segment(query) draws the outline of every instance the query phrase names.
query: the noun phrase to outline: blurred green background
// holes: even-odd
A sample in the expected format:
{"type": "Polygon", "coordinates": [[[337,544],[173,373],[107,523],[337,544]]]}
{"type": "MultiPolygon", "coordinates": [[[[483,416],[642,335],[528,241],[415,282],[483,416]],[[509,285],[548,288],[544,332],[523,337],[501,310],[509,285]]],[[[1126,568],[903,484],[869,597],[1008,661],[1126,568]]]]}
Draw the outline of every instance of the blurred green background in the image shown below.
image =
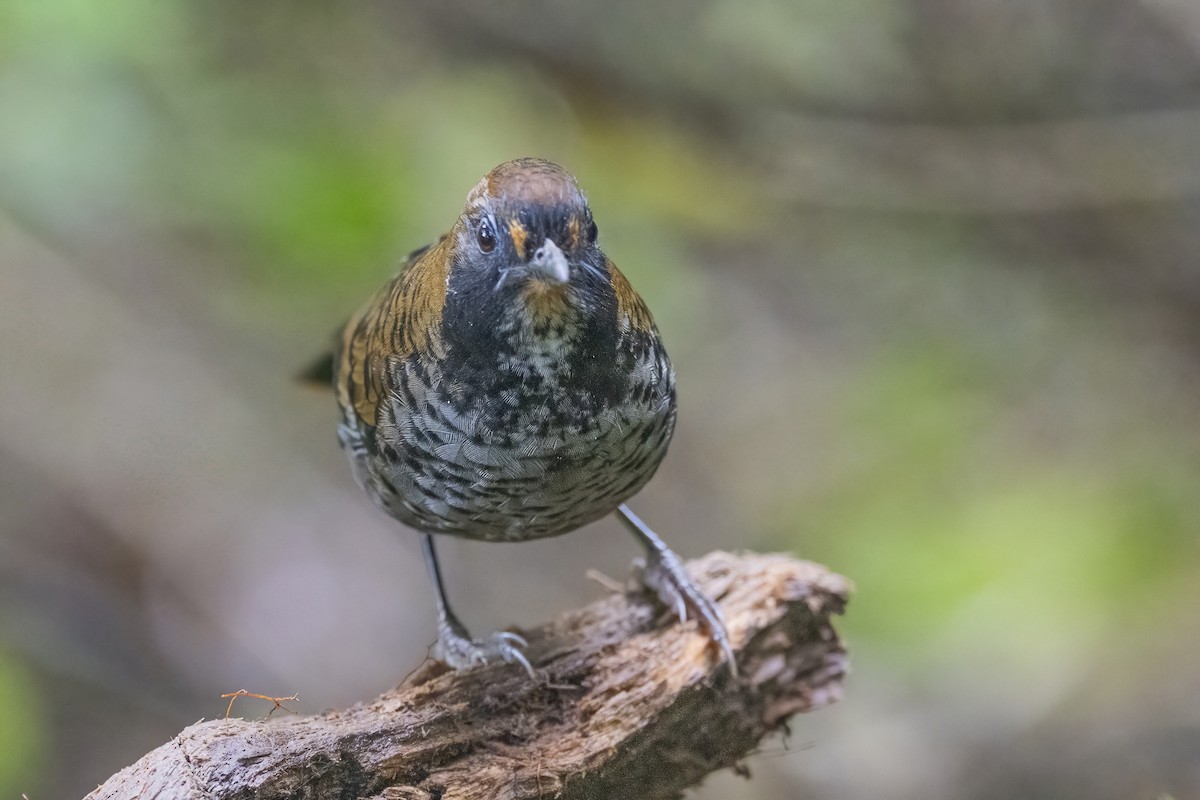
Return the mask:
{"type": "MultiPolygon", "coordinates": [[[[434,636],[434,613],[415,537],[380,515],[357,491],[335,442],[333,400],[291,382],[347,314],[412,250],[448,228],[473,182],[497,162],[523,154],[550,157],[572,169],[590,195],[605,248],[649,300],[679,371],[681,419],[670,458],[634,506],[685,556],[716,548],[794,551],[850,576],[858,589],[843,625],[855,667],[843,703],[796,720],[788,747],[775,740],[749,762],[754,780],[713,776],[696,798],[1200,798],[1200,4],[1170,0],[1079,3],[1066,0],[843,0],[469,4],[460,0],[348,3],[4,0],[0,23],[0,797],[77,797],[198,718],[221,716],[228,690],[301,695],[304,712],[370,699],[417,665],[434,636]]],[[[638,548],[611,520],[559,540],[501,547],[452,541],[445,549],[452,594],[474,628],[534,623],[603,593],[582,577],[589,566],[622,576],[638,548]]]]}

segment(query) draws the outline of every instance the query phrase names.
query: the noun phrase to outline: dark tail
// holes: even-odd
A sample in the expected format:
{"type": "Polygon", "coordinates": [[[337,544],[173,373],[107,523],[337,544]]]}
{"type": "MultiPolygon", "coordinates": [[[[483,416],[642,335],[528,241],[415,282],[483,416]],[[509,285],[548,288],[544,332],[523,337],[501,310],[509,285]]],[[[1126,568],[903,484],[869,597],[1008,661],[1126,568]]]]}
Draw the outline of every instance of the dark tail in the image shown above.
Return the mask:
{"type": "Polygon", "coordinates": [[[318,386],[326,388],[332,385],[334,372],[334,355],[332,351],[325,353],[296,375],[296,379],[302,383],[312,386],[318,386]]]}

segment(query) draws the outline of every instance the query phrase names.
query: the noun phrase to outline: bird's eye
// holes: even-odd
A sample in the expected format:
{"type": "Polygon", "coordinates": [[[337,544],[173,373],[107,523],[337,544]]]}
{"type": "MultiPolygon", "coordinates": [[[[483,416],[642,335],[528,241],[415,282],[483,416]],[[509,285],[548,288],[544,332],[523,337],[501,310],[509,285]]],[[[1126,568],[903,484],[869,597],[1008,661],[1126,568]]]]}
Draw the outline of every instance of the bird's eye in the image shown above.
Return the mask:
{"type": "Polygon", "coordinates": [[[476,232],[477,242],[481,250],[485,253],[490,253],[495,249],[496,243],[496,239],[492,224],[488,218],[484,218],[479,223],[476,232]]]}
{"type": "Polygon", "coordinates": [[[588,243],[591,244],[596,242],[598,234],[598,229],[594,220],[589,220],[586,230],[586,235],[588,243]]]}

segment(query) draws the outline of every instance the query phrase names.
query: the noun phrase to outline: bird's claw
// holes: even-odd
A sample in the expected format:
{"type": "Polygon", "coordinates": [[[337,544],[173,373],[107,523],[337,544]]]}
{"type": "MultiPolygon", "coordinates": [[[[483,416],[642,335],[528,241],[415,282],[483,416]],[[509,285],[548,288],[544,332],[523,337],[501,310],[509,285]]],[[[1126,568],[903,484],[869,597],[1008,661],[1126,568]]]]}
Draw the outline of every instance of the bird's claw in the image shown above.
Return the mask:
{"type": "Polygon", "coordinates": [[[460,669],[485,665],[497,661],[520,665],[533,679],[538,676],[522,650],[528,646],[527,640],[518,634],[505,631],[497,632],[480,639],[472,639],[462,626],[453,621],[443,621],[439,626],[439,633],[435,656],[454,669],[460,669]]]}
{"type": "Polygon", "coordinates": [[[707,633],[712,643],[716,645],[729,665],[732,674],[737,675],[737,664],[722,613],[718,605],[706,596],[687,574],[683,565],[672,551],[661,553],[650,553],[640,575],[641,582],[655,593],[660,601],[667,607],[674,610],[681,622],[693,617],[707,633]]]}

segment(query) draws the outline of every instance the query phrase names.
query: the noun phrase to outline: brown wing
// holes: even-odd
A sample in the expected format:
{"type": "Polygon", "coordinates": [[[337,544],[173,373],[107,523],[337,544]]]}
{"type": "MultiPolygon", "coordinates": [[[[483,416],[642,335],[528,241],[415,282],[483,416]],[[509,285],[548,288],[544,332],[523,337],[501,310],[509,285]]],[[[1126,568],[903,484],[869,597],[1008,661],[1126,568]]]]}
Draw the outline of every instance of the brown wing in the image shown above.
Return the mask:
{"type": "Polygon", "coordinates": [[[631,330],[651,333],[655,328],[651,313],[643,300],[634,289],[626,277],[619,271],[610,258],[606,263],[617,304],[617,321],[619,330],[623,333],[631,330]]]}
{"type": "Polygon", "coordinates": [[[451,258],[451,238],[443,236],[437,244],[411,254],[396,276],[379,290],[346,324],[330,359],[336,396],[344,414],[368,425],[376,426],[378,407],[386,392],[385,374],[388,361],[406,359],[414,355],[439,353],[442,349],[441,316],[445,301],[446,279],[451,258]]]}
{"type": "MultiPolygon", "coordinates": [[[[333,384],[345,330],[363,313],[363,308],[349,321],[338,328],[336,333],[331,337],[331,346],[296,375],[296,380],[307,386],[314,388],[327,388],[333,384]]],[[[408,254],[394,279],[399,279],[431,248],[427,245],[408,254]]]]}

